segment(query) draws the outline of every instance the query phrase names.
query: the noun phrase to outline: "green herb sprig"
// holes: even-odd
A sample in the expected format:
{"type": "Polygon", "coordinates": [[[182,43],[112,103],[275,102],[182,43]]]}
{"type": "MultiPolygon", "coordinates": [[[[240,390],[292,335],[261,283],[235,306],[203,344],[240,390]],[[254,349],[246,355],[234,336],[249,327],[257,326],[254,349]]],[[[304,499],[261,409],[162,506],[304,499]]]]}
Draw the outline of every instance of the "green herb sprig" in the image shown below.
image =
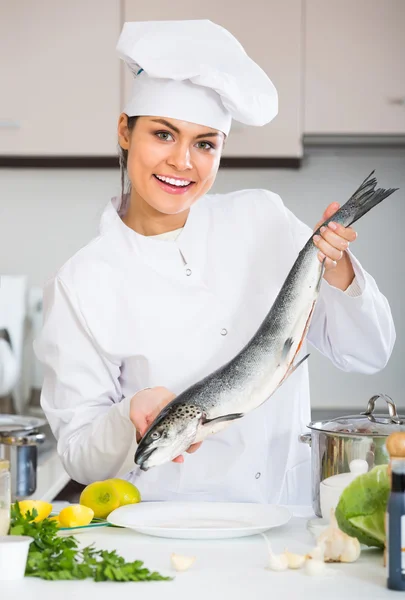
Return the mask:
{"type": "Polygon", "coordinates": [[[47,580],[80,580],[91,578],[97,582],[104,581],[131,582],[146,581],[168,581],[173,578],[163,576],[156,572],[152,572],[143,566],[143,562],[139,560],[127,562],[114,551],[96,550],[92,545],[79,550],[77,540],[72,536],[58,536],[58,527],[56,522],[48,519],[38,522],[33,521],[38,514],[36,510],[29,511],[23,515],[17,502],[11,508],[11,521],[10,534],[29,536],[33,538],[29,550],[25,574],[27,576],[41,578],[47,580]]]}

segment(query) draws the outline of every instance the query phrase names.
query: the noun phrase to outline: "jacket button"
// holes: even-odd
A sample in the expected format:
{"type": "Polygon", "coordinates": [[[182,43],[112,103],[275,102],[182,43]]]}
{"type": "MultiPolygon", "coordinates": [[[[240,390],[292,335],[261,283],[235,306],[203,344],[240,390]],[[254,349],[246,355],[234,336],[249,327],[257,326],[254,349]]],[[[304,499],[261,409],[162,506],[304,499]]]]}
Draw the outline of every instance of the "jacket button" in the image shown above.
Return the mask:
{"type": "Polygon", "coordinates": [[[256,472],[255,478],[258,479],[261,477],[261,473],[259,471],[257,474],[256,472]]]}
{"type": "Polygon", "coordinates": [[[192,270],[188,268],[187,268],[185,272],[187,276],[190,276],[192,274],[192,270]]]}
{"type": "Polygon", "coordinates": [[[228,332],[227,329],[223,328],[220,333],[221,333],[222,337],[223,336],[227,335],[228,332]]]}

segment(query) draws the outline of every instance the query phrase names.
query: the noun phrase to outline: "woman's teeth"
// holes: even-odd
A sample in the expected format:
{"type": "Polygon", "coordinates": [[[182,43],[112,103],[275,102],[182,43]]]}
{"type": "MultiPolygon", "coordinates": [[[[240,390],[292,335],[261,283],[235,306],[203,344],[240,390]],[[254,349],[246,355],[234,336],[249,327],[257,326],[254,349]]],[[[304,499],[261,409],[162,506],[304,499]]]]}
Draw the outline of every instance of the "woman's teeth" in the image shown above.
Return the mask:
{"type": "Polygon", "coordinates": [[[156,178],[166,183],[179,187],[184,187],[188,185],[193,182],[186,180],[180,180],[157,175],[155,175],[156,178]]]}

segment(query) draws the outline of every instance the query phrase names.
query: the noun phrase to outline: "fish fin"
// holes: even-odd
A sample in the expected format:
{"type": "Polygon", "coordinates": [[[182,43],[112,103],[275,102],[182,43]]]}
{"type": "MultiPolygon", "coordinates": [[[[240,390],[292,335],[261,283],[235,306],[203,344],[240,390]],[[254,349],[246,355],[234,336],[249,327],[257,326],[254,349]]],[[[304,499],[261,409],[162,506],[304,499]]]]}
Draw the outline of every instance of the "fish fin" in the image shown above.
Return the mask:
{"type": "Polygon", "coordinates": [[[391,188],[387,189],[381,188],[375,189],[377,185],[377,180],[374,176],[374,171],[367,177],[346,203],[341,206],[338,211],[331,216],[331,217],[321,224],[315,233],[319,234],[320,226],[326,226],[332,220],[338,223],[342,224],[346,227],[350,226],[358,220],[375,206],[400,188],[391,188]]]}
{"type": "Polygon", "coordinates": [[[287,338],[283,347],[281,355],[281,362],[286,359],[290,350],[293,345],[294,341],[292,337],[288,337],[290,338],[287,338]]]}
{"type": "Polygon", "coordinates": [[[305,326],[301,339],[297,348],[296,353],[293,359],[294,360],[297,354],[300,350],[306,337],[309,327],[312,317],[316,302],[317,301],[314,301],[305,326]]]}
{"type": "Polygon", "coordinates": [[[243,417],[245,413],[233,413],[235,414],[230,414],[221,416],[216,418],[210,419],[203,418],[201,422],[202,424],[203,425],[222,422],[230,421],[238,419],[243,417]]]}
{"type": "MultiPolygon", "coordinates": [[[[286,340],[281,353],[281,359],[279,365],[285,360],[287,359],[290,350],[294,343],[294,338],[290,337],[286,339],[286,340]]],[[[314,303],[307,321],[303,334],[293,358],[291,362],[292,363],[295,357],[301,348],[302,345],[305,338],[306,333],[309,326],[309,322],[312,314],[315,303],[314,303]]],[[[288,375],[289,370],[288,368],[287,373],[288,375]]]]}
{"type": "Polygon", "coordinates": [[[303,357],[297,364],[291,366],[289,370],[288,375],[291,375],[303,362],[309,358],[310,354],[309,353],[303,357]]]}
{"type": "Polygon", "coordinates": [[[346,204],[350,202],[353,204],[352,210],[350,211],[351,215],[349,222],[344,226],[348,227],[358,220],[371,209],[386,198],[399,189],[400,188],[391,188],[387,189],[381,188],[375,189],[377,182],[376,178],[371,178],[374,173],[374,171],[367,177],[346,204]]]}
{"type": "Polygon", "coordinates": [[[292,373],[306,360],[307,360],[310,355],[311,354],[307,354],[296,364],[295,365],[291,363],[291,364],[287,370],[283,378],[278,385],[276,389],[281,386],[281,384],[285,382],[292,373]]]}

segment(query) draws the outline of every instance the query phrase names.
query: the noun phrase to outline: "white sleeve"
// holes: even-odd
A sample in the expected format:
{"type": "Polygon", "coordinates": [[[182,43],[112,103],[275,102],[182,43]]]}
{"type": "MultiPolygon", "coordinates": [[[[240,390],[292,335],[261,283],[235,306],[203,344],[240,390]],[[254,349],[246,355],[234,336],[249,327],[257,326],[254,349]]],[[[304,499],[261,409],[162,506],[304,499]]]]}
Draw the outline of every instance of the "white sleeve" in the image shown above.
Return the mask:
{"type": "MultiPolygon", "coordinates": [[[[375,373],[385,367],[391,355],[396,337],[395,329],[389,304],[386,298],[379,290],[374,278],[362,268],[358,260],[348,251],[355,275],[356,294],[348,293],[330,285],[326,280],[322,281],[320,293],[307,336],[308,341],[332,361],[335,366],[347,372],[357,372],[367,374],[375,373]]],[[[312,233],[312,230],[284,206],[298,254],[312,233]]]]}
{"type": "Polygon", "coordinates": [[[62,280],[54,279],[44,289],[44,325],[40,335],[34,344],[36,355],[44,366],[44,378],[41,396],[41,404],[58,443],[58,453],[66,470],[71,478],[83,484],[118,476],[134,469],[134,454],[136,447],[136,431],[129,417],[130,397],[123,398],[119,382],[120,366],[105,357],[93,339],[74,297],[62,280]]]}

